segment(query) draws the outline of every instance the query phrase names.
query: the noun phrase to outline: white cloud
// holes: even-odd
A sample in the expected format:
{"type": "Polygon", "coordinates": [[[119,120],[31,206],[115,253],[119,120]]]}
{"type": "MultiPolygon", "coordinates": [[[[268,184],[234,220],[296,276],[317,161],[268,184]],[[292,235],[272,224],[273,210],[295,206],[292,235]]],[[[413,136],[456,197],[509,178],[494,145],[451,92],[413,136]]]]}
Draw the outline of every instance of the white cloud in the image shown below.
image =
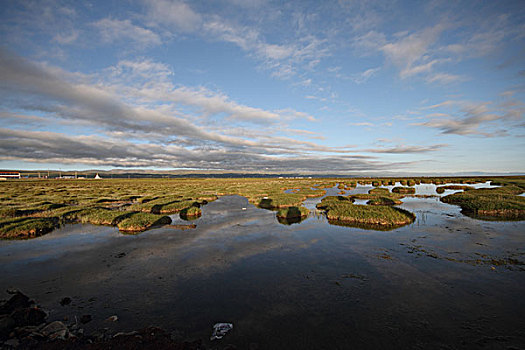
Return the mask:
{"type": "Polygon", "coordinates": [[[441,112],[432,113],[427,115],[428,121],[419,123],[413,123],[416,125],[439,129],[444,134],[469,135],[481,135],[486,137],[503,136],[507,135],[507,131],[503,127],[511,125],[522,120],[525,109],[522,103],[515,101],[509,104],[508,101],[495,105],[491,102],[482,102],[474,103],[466,101],[447,101],[433,106],[426,107],[423,109],[435,109],[443,107],[448,107],[458,105],[460,108],[459,112],[453,111],[447,113],[441,112]]]}
{"type": "Polygon", "coordinates": [[[183,1],[157,0],[146,0],[146,4],[149,8],[149,18],[151,25],[163,24],[185,32],[192,32],[198,30],[202,23],[202,19],[201,15],[192,10],[190,6],[183,1]]]}
{"type": "Polygon", "coordinates": [[[66,33],[60,33],[56,34],[53,38],[53,42],[54,41],[60,44],[70,44],[74,42],[78,39],[79,35],[79,31],[77,30],[71,30],[70,32],[66,33]]]}
{"type": "Polygon", "coordinates": [[[436,73],[428,76],[427,75],[426,81],[430,83],[439,82],[437,83],[445,84],[449,84],[455,82],[463,81],[466,80],[466,77],[459,75],[450,74],[444,73],[436,73]]]}
{"type": "Polygon", "coordinates": [[[160,36],[152,31],[148,29],[132,24],[129,19],[121,20],[106,18],[93,23],[93,24],[100,32],[103,42],[108,43],[117,42],[124,39],[133,41],[138,45],[142,47],[147,47],[159,45],[162,43],[160,36]]]}

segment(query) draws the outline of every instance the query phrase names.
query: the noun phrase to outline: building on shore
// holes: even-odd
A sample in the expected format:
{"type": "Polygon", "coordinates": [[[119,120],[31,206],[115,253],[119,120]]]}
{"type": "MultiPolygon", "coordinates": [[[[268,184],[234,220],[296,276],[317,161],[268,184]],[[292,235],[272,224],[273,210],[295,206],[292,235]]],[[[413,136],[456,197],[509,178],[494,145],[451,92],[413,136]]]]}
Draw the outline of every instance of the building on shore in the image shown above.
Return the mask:
{"type": "Polygon", "coordinates": [[[1,171],[0,174],[0,179],[5,180],[12,178],[16,178],[20,180],[21,176],[20,172],[12,171],[1,171]]]}

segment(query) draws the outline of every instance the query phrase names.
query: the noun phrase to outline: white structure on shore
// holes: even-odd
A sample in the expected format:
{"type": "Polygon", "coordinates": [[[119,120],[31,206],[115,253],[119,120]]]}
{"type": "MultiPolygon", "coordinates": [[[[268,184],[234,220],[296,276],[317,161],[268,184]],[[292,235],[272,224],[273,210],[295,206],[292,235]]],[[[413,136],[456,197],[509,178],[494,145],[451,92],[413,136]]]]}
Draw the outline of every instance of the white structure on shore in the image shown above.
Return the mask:
{"type": "Polygon", "coordinates": [[[99,175],[98,173],[97,173],[94,178],[95,179],[102,179],[99,175]]]}

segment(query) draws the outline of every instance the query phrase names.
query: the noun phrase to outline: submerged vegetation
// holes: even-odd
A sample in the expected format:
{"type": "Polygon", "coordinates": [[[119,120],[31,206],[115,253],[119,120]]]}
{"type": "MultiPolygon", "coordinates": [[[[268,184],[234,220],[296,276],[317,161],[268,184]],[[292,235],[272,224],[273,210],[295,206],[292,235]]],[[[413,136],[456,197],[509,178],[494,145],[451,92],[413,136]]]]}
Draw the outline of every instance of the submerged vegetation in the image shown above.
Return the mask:
{"type": "MultiPolygon", "coordinates": [[[[84,223],[116,226],[123,232],[136,232],[167,223],[172,220],[164,214],[179,214],[182,219],[190,220],[202,216],[202,206],[224,195],[239,195],[247,198],[251,204],[268,210],[278,210],[277,217],[283,220],[306,217],[308,213],[302,204],[306,198],[325,196],[325,189],[336,186],[342,191],[350,190],[358,185],[376,185],[368,194],[356,194],[349,196],[326,197],[319,205],[320,209],[325,210],[330,220],[349,220],[355,222],[376,222],[380,225],[389,225],[406,221],[412,216],[391,205],[401,204],[401,198],[414,190],[410,187],[394,187],[392,192],[379,186],[394,186],[398,184],[412,186],[419,183],[445,184],[450,183],[468,184],[488,181],[504,187],[493,190],[474,190],[466,187],[464,192],[444,197],[443,202],[460,205],[468,216],[472,213],[500,218],[523,219],[524,197],[517,196],[525,187],[525,177],[500,177],[496,178],[400,178],[305,179],[250,178],[238,179],[233,178],[215,179],[106,179],[98,181],[88,180],[11,180],[0,183],[0,238],[12,239],[33,238],[50,232],[64,223],[84,223]],[[354,199],[367,199],[369,206],[353,205],[354,199]]],[[[439,186],[445,189],[460,189],[447,186],[439,186]]]]}

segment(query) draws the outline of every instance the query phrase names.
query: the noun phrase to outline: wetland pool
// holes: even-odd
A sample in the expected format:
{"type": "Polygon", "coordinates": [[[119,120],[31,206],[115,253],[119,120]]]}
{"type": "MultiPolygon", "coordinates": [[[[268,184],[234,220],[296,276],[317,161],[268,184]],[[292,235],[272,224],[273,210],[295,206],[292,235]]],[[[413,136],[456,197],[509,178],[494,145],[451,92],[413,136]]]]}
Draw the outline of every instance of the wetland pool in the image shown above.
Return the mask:
{"type": "MultiPolygon", "coordinates": [[[[17,287],[48,311],[51,319],[70,320],[89,314],[93,320],[84,326],[86,333],[107,326],[113,331],[127,331],[153,325],[161,327],[184,339],[202,338],[206,346],[221,348],[232,343],[240,349],[310,349],[453,348],[492,349],[525,348],[525,222],[481,221],[462,215],[459,207],[440,202],[438,197],[424,198],[406,197],[400,207],[414,213],[417,219],[411,224],[388,232],[330,225],[324,216],[314,212],[303,222],[291,225],[280,225],[273,211],[256,208],[241,196],[225,196],[202,207],[203,217],[193,221],[197,228],[185,230],[161,227],[136,235],[123,235],[116,228],[90,225],[67,225],[47,235],[27,241],[0,241],[0,288],[5,300],[7,287],[17,287]],[[235,327],[221,340],[209,341],[212,327],[215,322],[231,322],[235,327]],[[72,303],[62,307],[59,300],[70,296],[72,303]],[[120,319],[113,323],[103,321],[115,314],[120,319]]],[[[313,210],[320,197],[305,200],[305,206],[313,210]]],[[[328,189],[328,195],[334,195],[340,190],[328,189]]]]}

